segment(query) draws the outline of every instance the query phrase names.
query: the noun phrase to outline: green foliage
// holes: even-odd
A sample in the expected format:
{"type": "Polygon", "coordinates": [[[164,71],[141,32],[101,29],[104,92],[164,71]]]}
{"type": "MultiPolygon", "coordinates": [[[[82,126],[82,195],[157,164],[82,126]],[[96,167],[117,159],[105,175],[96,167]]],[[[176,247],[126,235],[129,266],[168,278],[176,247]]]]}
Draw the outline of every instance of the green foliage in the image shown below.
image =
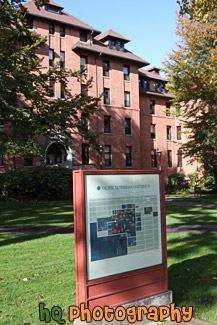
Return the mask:
{"type": "Polygon", "coordinates": [[[188,175],[189,179],[190,187],[193,188],[196,186],[199,186],[200,185],[200,181],[199,174],[198,172],[193,172],[195,173],[192,173],[188,175]]]}
{"type": "Polygon", "coordinates": [[[208,1],[202,0],[183,0],[179,2],[181,6],[178,18],[178,23],[176,32],[180,40],[177,45],[177,49],[170,54],[168,59],[165,63],[165,68],[169,81],[168,85],[169,91],[176,96],[174,104],[181,105],[181,119],[187,140],[180,149],[183,151],[184,155],[198,160],[203,165],[205,170],[213,173],[216,180],[217,178],[217,161],[216,157],[217,147],[217,116],[216,112],[217,94],[217,16],[217,0],[212,0],[208,1]]]}
{"type": "Polygon", "coordinates": [[[183,190],[185,187],[185,177],[183,172],[177,172],[179,173],[174,173],[167,176],[167,179],[168,181],[166,185],[166,192],[169,193],[174,193],[174,192],[183,190]]]}
{"type": "MultiPolygon", "coordinates": [[[[67,147],[73,134],[79,134],[92,143],[96,145],[96,135],[92,134],[82,127],[81,118],[81,114],[89,119],[96,111],[99,98],[92,97],[85,94],[78,94],[73,96],[67,87],[69,78],[74,77],[90,86],[91,81],[86,80],[80,71],[74,71],[61,69],[59,63],[51,69],[43,69],[43,58],[38,58],[36,53],[47,40],[28,29],[25,16],[26,10],[19,0],[0,0],[0,101],[1,123],[7,127],[0,129],[0,151],[12,157],[27,156],[31,157],[40,155],[40,146],[37,139],[42,136],[46,139],[54,138],[58,141],[62,143],[67,147]],[[51,89],[50,82],[57,84],[65,83],[65,99],[56,99],[50,98],[50,93],[51,89]]],[[[41,5],[45,0],[37,0],[37,5],[41,5]]]]}
{"type": "Polygon", "coordinates": [[[68,169],[64,168],[56,167],[51,168],[49,167],[37,167],[33,168],[29,168],[17,169],[7,172],[4,174],[0,174],[1,194],[5,196],[9,199],[16,199],[20,200],[25,199],[32,199],[36,200],[40,199],[45,200],[58,200],[64,198],[66,195],[65,191],[66,187],[72,187],[72,171],[68,169]]]}
{"type": "Polygon", "coordinates": [[[217,186],[215,177],[214,176],[214,175],[206,173],[205,172],[203,183],[204,187],[207,188],[207,189],[213,191],[211,190],[216,190],[217,186]]]}

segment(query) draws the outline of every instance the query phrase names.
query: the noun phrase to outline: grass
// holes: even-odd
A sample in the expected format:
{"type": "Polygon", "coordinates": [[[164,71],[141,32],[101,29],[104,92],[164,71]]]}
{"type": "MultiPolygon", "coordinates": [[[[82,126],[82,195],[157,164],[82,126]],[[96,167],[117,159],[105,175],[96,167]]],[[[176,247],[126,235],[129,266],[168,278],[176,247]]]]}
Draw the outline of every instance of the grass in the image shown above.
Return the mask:
{"type": "MultiPolygon", "coordinates": [[[[68,306],[76,304],[75,291],[74,246],[74,235],[58,235],[40,238],[36,236],[20,236],[4,235],[1,241],[1,270],[0,277],[1,281],[0,324],[41,324],[38,317],[38,304],[43,301],[48,309],[55,305],[59,305],[63,310],[63,317],[69,324],[68,317],[68,306]]],[[[217,261],[217,254],[216,250],[217,242],[217,234],[168,234],[168,267],[169,289],[173,290],[175,306],[193,306],[194,313],[194,317],[211,323],[217,325],[216,315],[217,303],[217,261]]],[[[49,324],[58,324],[54,321],[49,324]]]]}
{"type": "Polygon", "coordinates": [[[216,312],[217,308],[217,253],[216,249],[217,245],[217,234],[168,234],[167,240],[168,250],[168,269],[169,289],[173,291],[174,301],[178,307],[187,306],[193,306],[194,317],[212,324],[215,325],[217,324],[216,312]]]}
{"type": "Polygon", "coordinates": [[[189,225],[194,224],[208,224],[217,223],[217,209],[200,207],[186,206],[177,206],[167,205],[166,208],[166,221],[167,225],[178,224],[185,224],[189,225]]]}
{"type": "Polygon", "coordinates": [[[202,194],[202,196],[196,196],[193,194],[179,194],[177,195],[166,195],[166,199],[172,199],[176,201],[183,202],[187,202],[204,203],[210,203],[217,204],[217,194],[202,194]]]}
{"type": "MultiPolygon", "coordinates": [[[[58,235],[40,238],[35,236],[19,236],[3,235],[0,244],[1,247],[0,260],[1,269],[0,274],[1,287],[0,294],[0,324],[41,324],[38,314],[38,304],[43,301],[50,310],[52,306],[59,305],[63,310],[63,319],[68,320],[68,305],[76,305],[75,290],[74,235],[58,235]],[[15,240],[18,239],[18,243],[10,244],[15,240]]],[[[54,321],[49,324],[58,324],[54,321]]]]}
{"type": "Polygon", "coordinates": [[[10,227],[33,226],[55,226],[72,225],[73,221],[73,209],[72,202],[69,201],[68,203],[54,202],[40,202],[36,203],[32,202],[6,203],[1,203],[0,208],[0,227],[10,227]]]}

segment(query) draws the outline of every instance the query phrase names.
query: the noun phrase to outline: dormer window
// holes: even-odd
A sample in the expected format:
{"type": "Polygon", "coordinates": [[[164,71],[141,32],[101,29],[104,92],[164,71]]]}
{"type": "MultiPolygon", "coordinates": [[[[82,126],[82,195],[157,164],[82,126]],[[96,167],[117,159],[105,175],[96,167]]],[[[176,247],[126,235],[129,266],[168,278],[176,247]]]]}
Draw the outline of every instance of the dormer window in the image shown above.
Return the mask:
{"type": "Polygon", "coordinates": [[[164,82],[160,81],[155,81],[155,91],[158,92],[165,92],[165,86],[164,82]]]}
{"type": "Polygon", "coordinates": [[[59,7],[54,6],[49,4],[45,5],[45,10],[53,13],[60,14],[61,14],[61,8],[59,7]]]}
{"type": "Polygon", "coordinates": [[[85,30],[80,30],[80,41],[85,42],[87,42],[87,31],[85,30]]]}
{"type": "Polygon", "coordinates": [[[110,49],[114,49],[118,51],[124,51],[124,43],[119,40],[111,40],[110,39],[109,44],[110,49]]]}
{"type": "Polygon", "coordinates": [[[144,78],[140,78],[139,81],[139,83],[140,89],[149,90],[149,80],[144,78]]]}

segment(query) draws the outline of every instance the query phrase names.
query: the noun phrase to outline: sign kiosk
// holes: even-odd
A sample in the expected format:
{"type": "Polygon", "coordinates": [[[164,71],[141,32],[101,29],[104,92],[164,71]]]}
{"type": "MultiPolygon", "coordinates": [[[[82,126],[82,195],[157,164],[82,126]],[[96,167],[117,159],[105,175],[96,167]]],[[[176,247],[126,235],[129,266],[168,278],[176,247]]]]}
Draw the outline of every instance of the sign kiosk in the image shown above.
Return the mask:
{"type": "Polygon", "coordinates": [[[164,183],[162,173],[158,171],[144,171],[136,170],[110,171],[106,170],[96,171],[87,171],[82,170],[73,172],[75,239],[76,281],[76,303],[78,307],[82,303],[91,310],[96,306],[107,306],[112,307],[121,306],[142,300],[148,297],[166,293],[168,289],[167,272],[166,234],[164,183]]]}

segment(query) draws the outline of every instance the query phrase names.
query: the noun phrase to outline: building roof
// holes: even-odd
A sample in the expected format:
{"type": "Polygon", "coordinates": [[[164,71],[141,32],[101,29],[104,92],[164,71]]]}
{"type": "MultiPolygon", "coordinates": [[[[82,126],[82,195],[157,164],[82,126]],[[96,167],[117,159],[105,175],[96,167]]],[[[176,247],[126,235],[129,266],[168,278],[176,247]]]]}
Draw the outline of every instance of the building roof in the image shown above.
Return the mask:
{"type": "Polygon", "coordinates": [[[162,69],[154,66],[146,70],[149,72],[153,72],[159,74],[161,70],[162,69]]]}
{"type": "Polygon", "coordinates": [[[109,30],[101,34],[96,36],[95,39],[99,41],[102,41],[107,38],[112,37],[119,39],[125,42],[126,43],[130,41],[129,39],[128,39],[116,32],[111,29],[109,29],[109,30]]]}
{"type": "Polygon", "coordinates": [[[63,9],[65,8],[55,2],[51,0],[49,2],[50,5],[57,7],[61,9],[63,9]]]}
{"type": "Polygon", "coordinates": [[[102,43],[101,42],[94,39],[92,44],[88,43],[81,42],[79,41],[75,43],[72,47],[72,50],[77,50],[75,49],[90,51],[97,53],[115,57],[136,62],[138,63],[139,67],[141,67],[149,65],[149,63],[141,58],[132,53],[132,52],[125,50],[125,52],[113,50],[106,46],[102,43]]]}
{"type": "Polygon", "coordinates": [[[160,92],[155,92],[153,91],[140,89],[140,93],[145,93],[143,94],[149,95],[161,97],[164,97],[169,99],[173,99],[176,97],[173,94],[160,92]]]}
{"type": "Polygon", "coordinates": [[[35,16],[41,17],[45,19],[51,20],[70,25],[78,27],[84,29],[92,31],[94,31],[95,35],[100,33],[100,31],[87,24],[83,22],[66,12],[62,10],[64,8],[63,7],[52,1],[49,2],[50,5],[57,7],[61,9],[61,14],[55,13],[48,11],[43,7],[39,9],[38,10],[33,0],[30,1],[24,4],[24,6],[27,10],[28,14],[35,16]]]}
{"type": "Polygon", "coordinates": [[[151,79],[163,81],[167,82],[167,80],[165,78],[161,77],[159,73],[151,72],[148,71],[154,69],[152,68],[147,70],[141,69],[139,69],[139,75],[143,77],[146,77],[151,79]]]}

